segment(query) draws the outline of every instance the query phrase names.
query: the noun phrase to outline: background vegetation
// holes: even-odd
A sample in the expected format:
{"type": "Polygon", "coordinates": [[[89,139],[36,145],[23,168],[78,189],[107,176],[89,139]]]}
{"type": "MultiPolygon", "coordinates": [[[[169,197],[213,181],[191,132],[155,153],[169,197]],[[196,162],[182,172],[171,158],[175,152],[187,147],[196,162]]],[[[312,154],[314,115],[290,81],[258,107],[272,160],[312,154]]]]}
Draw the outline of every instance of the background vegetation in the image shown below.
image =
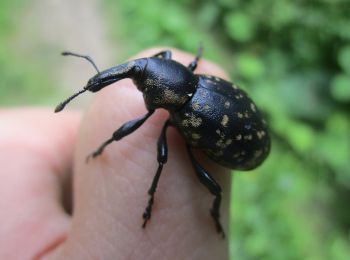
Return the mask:
{"type": "MultiPolygon", "coordinates": [[[[169,45],[195,53],[199,42],[203,42],[205,47],[205,57],[214,60],[229,71],[233,80],[248,92],[266,114],[273,136],[272,154],[263,166],[249,173],[235,173],[231,217],[232,225],[230,247],[232,259],[350,259],[350,49],[350,2],[346,0],[267,0],[263,1],[225,0],[180,0],[171,2],[156,0],[135,1],[125,0],[116,1],[104,0],[101,8],[106,15],[114,41],[123,46],[124,58],[144,48],[156,45],[169,45]]],[[[0,105],[18,104],[49,103],[48,95],[52,96],[52,85],[49,73],[43,73],[43,64],[25,62],[19,58],[12,43],[16,22],[14,13],[25,9],[25,5],[17,0],[0,3],[0,105]]]]}
{"type": "Polygon", "coordinates": [[[37,104],[50,104],[53,89],[52,76],[47,70],[49,63],[45,56],[45,50],[38,48],[36,52],[23,56],[26,51],[26,44],[34,39],[24,39],[28,42],[19,43],[17,38],[18,27],[22,17],[25,13],[30,2],[24,2],[20,0],[14,0],[10,1],[0,1],[0,105],[37,104]]]}

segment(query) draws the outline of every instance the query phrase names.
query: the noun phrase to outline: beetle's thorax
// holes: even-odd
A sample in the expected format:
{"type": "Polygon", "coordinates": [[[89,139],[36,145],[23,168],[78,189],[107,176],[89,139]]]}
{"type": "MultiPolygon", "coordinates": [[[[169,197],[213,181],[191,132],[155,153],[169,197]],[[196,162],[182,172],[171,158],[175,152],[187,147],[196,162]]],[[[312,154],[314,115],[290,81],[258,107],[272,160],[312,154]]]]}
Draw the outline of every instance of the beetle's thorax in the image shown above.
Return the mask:
{"type": "Polygon", "coordinates": [[[164,108],[170,111],[176,110],[182,107],[192,96],[198,84],[198,77],[191,72],[187,67],[173,60],[154,58],[148,58],[147,63],[139,77],[133,78],[134,83],[136,84],[139,90],[143,92],[145,102],[148,109],[164,108]]]}

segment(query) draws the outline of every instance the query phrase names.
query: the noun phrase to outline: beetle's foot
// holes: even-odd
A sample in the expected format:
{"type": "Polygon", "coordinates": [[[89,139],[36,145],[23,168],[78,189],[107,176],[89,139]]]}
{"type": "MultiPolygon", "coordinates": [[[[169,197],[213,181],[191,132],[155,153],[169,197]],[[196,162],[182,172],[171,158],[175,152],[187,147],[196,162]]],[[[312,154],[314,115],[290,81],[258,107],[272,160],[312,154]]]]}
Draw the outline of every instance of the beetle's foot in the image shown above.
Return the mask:
{"type": "Polygon", "coordinates": [[[147,207],[146,207],[142,217],[143,217],[144,221],[143,226],[142,224],[142,228],[146,228],[145,227],[148,221],[151,217],[152,207],[154,201],[154,197],[151,195],[150,199],[149,199],[147,207]]]}
{"type": "Polygon", "coordinates": [[[146,211],[143,215],[144,222],[143,223],[142,228],[145,228],[147,223],[150,218],[150,215],[148,215],[147,216],[146,211]]]}
{"type": "Polygon", "coordinates": [[[92,157],[92,159],[98,156],[102,153],[103,150],[101,149],[99,149],[94,152],[90,154],[86,157],[86,162],[87,164],[92,157]]]}
{"type": "Polygon", "coordinates": [[[221,227],[221,230],[220,231],[218,230],[219,235],[221,232],[222,239],[225,239],[226,236],[225,233],[221,227]]]}
{"type": "Polygon", "coordinates": [[[145,228],[147,223],[151,216],[151,215],[150,211],[147,211],[147,210],[148,206],[143,214],[143,217],[144,221],[142,227],[143,228],[145,228]]]}
{"type": "Polygon", "coordinates": [[[88,154],[90,155],[86,156],[85,162],[88,163],[89,163],[90,159],[94,156],[92,154],[88,154]]]}
{"type": "Polygon", "coordinates": [[[221,234],[222,238],[225,239],[225,233],[223,229],[219,219],[220,217],[221,216],[214,211],[212,210],[210,211],[212,218],[213,216],[214,223],[215,221],[216,228],[218,233],[221,234]]]}

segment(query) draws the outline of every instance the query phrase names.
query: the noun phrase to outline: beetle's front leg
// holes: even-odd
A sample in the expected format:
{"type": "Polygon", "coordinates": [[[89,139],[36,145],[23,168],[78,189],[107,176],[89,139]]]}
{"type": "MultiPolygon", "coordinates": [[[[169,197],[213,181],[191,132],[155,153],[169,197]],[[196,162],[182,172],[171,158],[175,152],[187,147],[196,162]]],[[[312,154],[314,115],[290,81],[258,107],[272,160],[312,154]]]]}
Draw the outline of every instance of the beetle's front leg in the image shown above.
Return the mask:
{"type": "Polygon", "coordinates": [[[147,114],[140,118],[127,122],[120,127],[119,129],[114,132],[111,138],[107,140],[95,151],[89,155],[87,156],[86,161],[88,162],[91,157],[94,158],[102,153],[105,147],[114,141],[117,141],[130,134],[140,127],[154,112],[154,110],[150,110],[147,114]]]}
{"type": "Polygon", "coordinates": [[[219,214],[222,195],[221,196],[222,192],[220,185],[215,181],[213,177],[211,177],[207,171],[198,163],[194,157],[190,147],[187,144],[187,148],[190,159],[195,170],[197,176],[202,184],[206,186],[211,193],[215,196],[213,203],[212,209],[210,210],[211,216],[212,216],[216,226],[217,232],[222,234],[222,235],[224,239],[225,235],[224,231],[220,222],[220,212],[219,214]]]}

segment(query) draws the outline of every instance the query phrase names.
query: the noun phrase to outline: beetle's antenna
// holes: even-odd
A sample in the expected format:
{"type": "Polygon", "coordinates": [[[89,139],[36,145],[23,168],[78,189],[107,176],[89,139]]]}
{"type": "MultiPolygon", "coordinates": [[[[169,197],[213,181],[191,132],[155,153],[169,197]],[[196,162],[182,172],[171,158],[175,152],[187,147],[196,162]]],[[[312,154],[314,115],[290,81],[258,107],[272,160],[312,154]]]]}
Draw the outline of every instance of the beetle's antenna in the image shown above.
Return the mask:
{"type": "Polygon", "coordinates": [[[77,54],[72,52],[65,51],[61,53],[64,56],[73,56],[85,59],[93,65],[93,66],[96,70],[99,75],[100,72],[95,63],[91,58],[90,56],[77,54]]]}
{"type": "Polygon", "coordinates": [[[67,104],[73,99],[87,90],[85,87],[84,89],[83,89],[76,93],[71,96],[64,101],[59,104],[55,109],[55,113],[62,111],[67,104]]]}

